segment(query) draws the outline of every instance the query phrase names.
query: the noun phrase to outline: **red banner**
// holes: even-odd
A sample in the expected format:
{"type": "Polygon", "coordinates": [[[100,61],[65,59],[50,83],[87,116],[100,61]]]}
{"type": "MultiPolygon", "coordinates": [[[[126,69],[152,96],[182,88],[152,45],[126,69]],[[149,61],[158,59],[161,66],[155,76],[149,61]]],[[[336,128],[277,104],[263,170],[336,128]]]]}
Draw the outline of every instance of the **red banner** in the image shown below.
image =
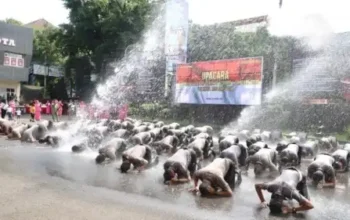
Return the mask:
{"type": "Polygon", "coordinates": [[[241,81],[262,81],[262,58],[258,58],[248,58],[225,60],[208,61],[189,63],[191,64],[182,64],[177,66],[176,77],[176,83],[194,83],[215,82],[219,82],[228,81],[232,82],[241,81]]]}

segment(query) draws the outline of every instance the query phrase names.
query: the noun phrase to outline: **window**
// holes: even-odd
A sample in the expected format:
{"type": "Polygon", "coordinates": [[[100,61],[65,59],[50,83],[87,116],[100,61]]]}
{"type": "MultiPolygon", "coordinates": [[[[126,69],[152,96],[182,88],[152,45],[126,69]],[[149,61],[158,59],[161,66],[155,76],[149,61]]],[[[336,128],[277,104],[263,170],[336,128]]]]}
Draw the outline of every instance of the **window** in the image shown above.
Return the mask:
{"type": "Polygon", "coordinates": [[[7,100],[11,100],[11,99],[15,98],[15,89],[11,88],[7,88],[6,90],[7,100]]]}
{"type": "Polygon", "coordinates": [[[4,53],[4,66],[9,66],[23,68],[24,66],[24,59],[22,55],[18,54],[8,53],[4,53]]]}

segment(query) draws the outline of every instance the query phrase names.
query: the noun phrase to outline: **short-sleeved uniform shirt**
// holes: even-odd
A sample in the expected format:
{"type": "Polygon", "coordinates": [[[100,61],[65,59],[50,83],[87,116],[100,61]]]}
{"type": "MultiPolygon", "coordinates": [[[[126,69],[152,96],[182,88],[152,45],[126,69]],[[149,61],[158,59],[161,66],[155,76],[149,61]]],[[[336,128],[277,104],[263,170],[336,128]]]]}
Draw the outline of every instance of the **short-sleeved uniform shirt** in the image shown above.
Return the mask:
{"type": "Polygon", "coordinates": [[[228,184],[225,180],[224,178],[233,162],[229,159],[225,158],[216,158],[214,161],[205,167],[195,172],[194,177],[197,178],[202,181],[206,180],[211,183],[211,186],[216,189],[220,188],[223,191],[230,191],[230,188],[228,184]]]}
{"type": "Polygon", "coordinates": [[[307,201],[309,200],[299,193],[299,192],[296,188],[299,182],[301,182],[303,178],[303,176],[300,171],[299,171],[295,169],[286,169],[282,171],[281,175],[271,182],[265,183],[262,185],[262,189],[266,190],[272,194],[276,193],[282,195],[286,199],[293,199],[300,203],[302,203],[307,201]]]}
{"type": "Polygon", "coordinates": [[[164,169],[166,170],[170,167],[172,167],[173,168],[175,173],[177,173],[179,179],[180,178],[187,178],[187,169],[191,161],[191,151],[193,151],[194,150],[190,150],[180,149],[164,163],[164,169]]]}
{"type": "Polygon", "coordinates": [[[324,154],[320,154],[316,156],[314,161],[309,165],[308,170],[308,176],[311,177],[316,171],[320,170],[323,172],[325,179],[326,182],[330,182],[334,181],[335,177],[335,172],[333,167],[333,163],[335,162],[334,158],[330,155],[324,154]]]}
{"type": "Polygon", "coordinates": [[[123,145],[124,140],[120,138],[114,138],[107,142],[105,146],[99,149],[99,153],[102,154],[103,154],[109,158],[109,159],[114,160],[116,159],[117,153],[118,151],[123,145]]]}
{"type": "Polygon", "coordinates": [[[196,153],[197,157],[202,157],[203,153],[203,150],[206,144],[206,140],[202,138],[198,138],[196,139],[188,145],[188,147],[193,149],[196,153]]]}
{"type": "Polygon", "coordinates": [[[266,148],[262,148],[264,149],[261,149],[253,155],[248,157],[247,162],[254,164],[258,163],[257,162],[261,163],[264,167],[272,167],[273,164],[272,159],[274,151],[274,150],[266,148]]]}
{"type": "Polygon", "coordinates": [[[238,164],[238,158],[240,157],[241,153],[241,149],[240,147],[236,145],[233,145],[228,148],[222,151],[220,155],[221,158],[228,158],[232,160],[235,164],[238,164]]]}
{"type": "Polygon", "coordinates": [[[335,151],[332,155],[332,156],[335,160],[336,161],[340,161],[342,163],[343,167],[347,166],[347,158],[349,154],[350,153],[346,150],[342,149],[339,149],[335,151]]]}
{"type": "Polygon", "coordinates": [[[123,158],[127,158],[128,159],[132,162],[135,163],[148,164],[148,161],[144,159],[145,154],[146,156],[147,147],[149,146],[143,145],[137,145],[131,148],[130,148],[123,152],[123,158]]]}

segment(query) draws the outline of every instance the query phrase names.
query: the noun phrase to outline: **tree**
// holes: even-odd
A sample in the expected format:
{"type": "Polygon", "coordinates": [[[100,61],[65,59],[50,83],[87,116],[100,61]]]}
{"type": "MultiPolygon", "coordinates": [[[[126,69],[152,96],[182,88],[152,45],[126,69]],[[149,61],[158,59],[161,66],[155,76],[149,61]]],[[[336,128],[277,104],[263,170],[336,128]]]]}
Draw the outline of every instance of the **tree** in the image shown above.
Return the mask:
{"type": "Polygon", "coordinates": [[[33,46],[33,57],[32,59],[34,63],[53,66],[51,65],[59,65],[63,63],[63,56],[59,47],[56,38],[57,35],[59,30],[55,28],[47,28],[40,31],[35,31],[33,46]]]}
{"type": "Polygon", "coordinates": [[[70,24],[61,26],[68,37],[76,43],[75,53],[78,51],[85,55],[89,55],[96,66],[96,71],[99,72],[102,67],[103,60],[108,57],[113,56],[117,58],[123,55],[120,50],[118,51],[119,48],[125,48],[129,45],[136,42],[139,38],[143,29],[145,28],[145,18],[150,8],[150,5],[147,0],[120,1],[118,0],[105,0],[87,1],[83,3],[79,1],[71,0],[64,0],[65,5],[70,11],[69,17],[71,22],[70,24]]]}
{"type": "MultiPolygon", "coordinates": [[[[62,53],[58,45],[57,37],[58,35],[59,29],[51,27],[40,30],[36,30],[34,35],[33,48],[33,55],[32,62],[38,64],[46,66],[46,68],[58,67],[62,66],[64,62],[64,58],[62,53]]],[[[44,81],[44,97],[46,98],[47,94],[51,96],[54,92],[54,89],[61,90],[61,98],[66,96],[66,90],[64,86],[62,88],[61,84],[57,84],[60,80],[46,76],[41,77],[37,77],[39,81],[40,79],[44,81]]]]}
{"type": "Polygon", "coordinates": [[[212,25],[202,26],[195,24],[191,25],[189,36],[189,62],[199,61],[214,60],[262,56],[264,59],[263,71],[264,77],[263,87],[266,93],[270,88],[272,83],[274,68],[276,68],[277,75],[276,77],[277,81],[283,81],[289,76],[292,70],[292,55],[294,46],[297,41],[295,38],[289,37],[279,37],[271,36],[266,27],[259,28],[256,32],[241,32],[235,31],[234,23],[225,23],[212,25]]]}
{"type": "MultiPolygon", "coordinates": [[[[56,37],[59,47],[63,51],[63,55],[67,57],[66,70],[66,77],[73,81],[73,79],[86,79],[83,81],[75,81],[76,91],[81,93],[88,90],[92,86],[88,80],[92,71],[98,74],[100,78],[103,78],[105,73],[103,71],[105,62],[112,57],[117,60],[124,55],[124,51],[127,46],[136,42],[140,37],[143,30],[146,26],[151,12],[152,3],[147,0],[131,0],[127,1],[111,0],[79,1],[73,0],[63,0],[65,5],[70,11],[69,15],[70,23],[61,25],[56,37]],[[87,69],[78,68],[80,62],[88,65],[87,69]],[[83,87],[89,87],[84,89],[83,87]]],[[[84,94],[78,94],[80,97],[84,94]]]]}
{"type": "Polygon", "coordinates": [[[15,19],[11,18],[7,18],[3,21],[6,23],[15,25],[19,25],[19,26],[23,25],[23,23],[15,19]]]}

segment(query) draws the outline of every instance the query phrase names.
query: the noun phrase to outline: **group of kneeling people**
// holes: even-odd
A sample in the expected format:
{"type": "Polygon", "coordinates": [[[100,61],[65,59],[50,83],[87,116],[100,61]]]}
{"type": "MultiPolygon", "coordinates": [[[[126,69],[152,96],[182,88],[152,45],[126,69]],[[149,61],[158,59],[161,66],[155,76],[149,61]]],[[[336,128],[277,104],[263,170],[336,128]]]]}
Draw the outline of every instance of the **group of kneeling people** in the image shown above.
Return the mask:
{"type": "Polygon", "coordinates": [[[0,133],[7,136],[8,139],[13,140],[19,140],[22,142],[34,143],[35,142],[43,143],[47,143],[53,146],[58,146],[59,136],[55,135],[49,135],[60,129],[65,129],[68,127],[68,123],[64,122],[53,122],[49,120],[43,120],[38,122],[24,123],[20,123],[16,121],[12,121],[5,119],[0,119],[0,133]]]}
{"type": "MultiPolygon", "coordinates": [[[[136,126],[136,122],[131,121],[117,126],[119,128],[111,132],[109,126],[103,127],[112,138],[98,149],[99,154],[95,160],[98,165],[116,160],[120,155],[122,162],[119,169],[125,174],[132,168],[139,171],[159,163],[158,155],[165,151],[171,154],[164,164],[164,172],[163,176],[165,184],[176,184],[194,181],[194,188],[189,191],[196,193],[198,192],[203,196],[233,196],[232,190],[242,182],[242,173],[240,167],[245,167],[244,171],[248,171],[250,164],[254,165],[254,173],[259,176],[267,169],[273,173],[278,173],[278,177],[269,182],[255,185],[258,196],[263,206],[268,206],[273,213],[290,213],[312,209],[307,187],[307,179],[311,180],[314,184],[326,187],[334,187],[336,180],[336,172],[347,172],[350,157],[348,149],[336,149],[332,154],[322,153],[316,155],[313,162],[308,166],[307,175],[303,174],[297,167],[301,163],[302,147],[292,142],[280,145],[275,149],[269,148],[267,144],[256,138],[249,138],[245,143],[241,143],[235,135],[228,135],[219,138],[219,154],[217,158],[213,148],[212,127],[195,128],[190,126],[180,128],[176,123],[167,127],[161,123],[156,123],[136,126]],[[271,193],[271,201],[267,204],[261,190],[266,190],[271,193]],[[294,199],[299,203],[300,207],[290,207],[286,201],[294,199]],[[201,167],[201,162],[213,156],[214,160],[204,167],[201,167]],[[128,147],[131,141],[132,146],[128,147]]],[[[7,134],[16,134],[17,138],[28,141],[40,140],[38,142],[54,144],[58,141],[51,140],[54,136],[43,135],[48,130],[68,125],[48,122],[28,126],[22,125],[19,129],[11,128],[7,134]]],[[[0,127],[5,130],[10,128],[5,121],[0,121],[0,127]]],[[[79,152],[84,148],[78,145],[72,147],[72,152],[79,152]]],[[[112,124],[105,122],[103,124],[112,124]]]]}
{"type": "MultiPolygon", "coordinates": [[[[318,154],[308,168],[307,175],[303,174],[297,167],[301,161],[301,146],[294,143],[287,144],[281,148],[275,149],[269,148],[264,142],[257,140],[253,141],[249,140],[246,144],[240,144],[238,138],[232,135],[219,138],[220,155],[205,167],[201,168],[201,161],[214,155],[209,153],[213,144],[211,136],[206,133],[200,133],[192,137],[191,141],[182,145],[181,147],[171,146],[177,138],[176,135],[169,134],[163,139],[168,139],[167,143],[160,141],[147,144],[141,142],[130,148],[126,149],[127,143],[123,138],[112,139],[110,143],[99,149],[99,154],[96,158],[96,163],[100,164],[110,160],[115,160],[117,155],[121,155],[122,161],[120,168],[121,172],[125,173],[132,167],[140,171],[159,162],[157,155],[162,152],[153,150],[161,145],[174,154],[168,158],[164,164],[164,184],[171,184],[185,183],[194,180],[194,187],[191,192],[199,192],[203,196],[232,196],[232,190],[242,182],[240,167],[245,166],[247,172],[250,164],[254,164],[254,174],[259,175],[267,169],[271,172],[275,172],[280,175],[270,182],[255,185],[258,196],[263,206],[268,206],[273,213],[294,213],[300,211],[304,211],[314,208],[308,195],[307,178],[316,185],[326,187],[334,187],[336,180],[336,172],[348,171],[349,155],[348,149],[337,149],[333,154],[323,153],[318,154]],[[272,194],[268,205],[261,191],[266,190],[272,194]],[[300,207],[290,207],[286,201],[294,199],[299,203],[300,207]]],[[[149,136],[141,132],[144,139],[149,136]]]]}

